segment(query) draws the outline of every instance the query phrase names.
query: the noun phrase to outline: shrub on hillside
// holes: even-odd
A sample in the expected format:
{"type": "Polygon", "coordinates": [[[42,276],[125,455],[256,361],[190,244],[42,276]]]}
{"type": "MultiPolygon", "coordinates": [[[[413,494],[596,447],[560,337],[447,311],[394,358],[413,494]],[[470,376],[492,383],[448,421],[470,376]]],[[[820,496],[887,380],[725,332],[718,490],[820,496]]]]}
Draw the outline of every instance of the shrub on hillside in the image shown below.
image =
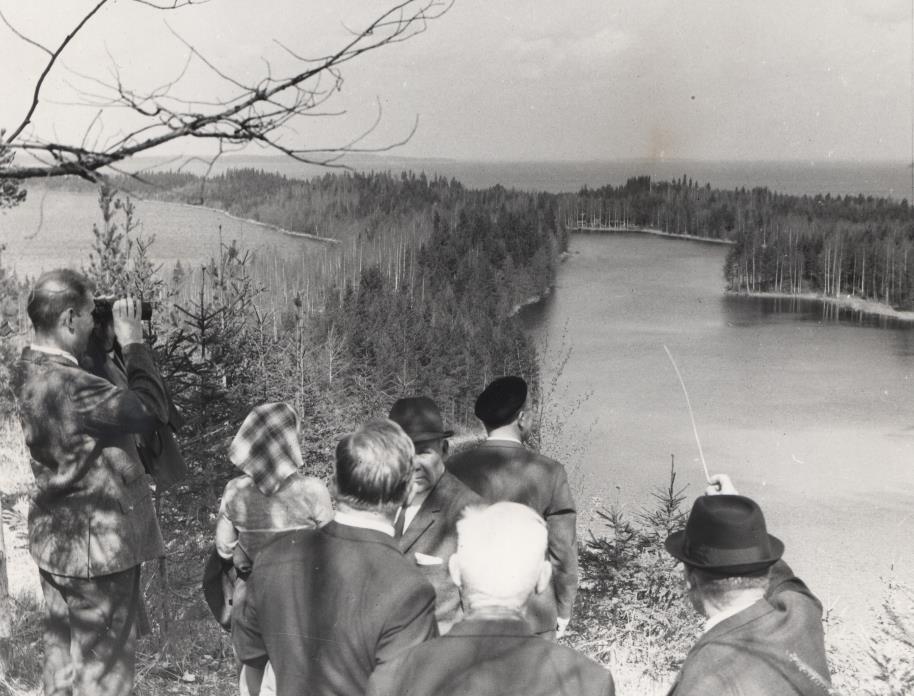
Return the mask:
{"type": "Polygon", "coordinates": [[[662,679],[674,673],[696,639],[700,622],[685,596],[682,579],[675,560],[664,550],[663,541],[669,533],[684,526],[687,514],[682,508],[684,487],[677,489],[675,468],[671,467],[669,484],[654,492],[654,505],[631,515],[614,507],[596,512],[607,528],[608,534],[597,536],[593,533],[581,550],[579,562],[581,579],[575,627],[579,637],[574,640],[575,647],[604,663],[612,656],[638,666],[652,679],[662,679]]]}

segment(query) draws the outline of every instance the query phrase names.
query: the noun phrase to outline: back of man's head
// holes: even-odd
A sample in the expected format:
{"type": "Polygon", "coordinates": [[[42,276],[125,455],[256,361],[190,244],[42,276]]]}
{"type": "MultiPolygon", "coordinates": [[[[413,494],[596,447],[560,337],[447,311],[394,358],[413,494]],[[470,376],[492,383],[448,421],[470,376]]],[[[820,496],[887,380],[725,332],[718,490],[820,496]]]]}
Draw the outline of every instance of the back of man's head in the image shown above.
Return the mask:
{"type": "Polygon", "coordinates": [[[768,589],[770,568],[734,575],[717,573],[686,565],[685,572],[693,603],[701,614],[706,611],[705,602],[716,608],[726,608],[744,603],[746,598],[757,598],[768,589]]]}
{"type": "Polygon", "coordinates": [[[488,432],[511,424],[516,421],[524,407],[527,399],[528,389],[526,381],[518,376],[505,376],[494,379],[477,397],[474,408],[474,413],[483,423],[488,432]]]}
{"type": "Polygon", "coordinates": [[[460,586],[464,602],[471,610],[489,606],[497,606],[520,610],[534,591],[542,589],[549,579],[550,566],[545,559],[547,544],[547,530],[544,520],[531,508],[514,502],[499,502],[490,506],[478,508],[468,508],[457,525],[458,547],[451,559],[451,571],[460,586]]]}
{"type": "Polygon", "coordinates": [[[68,309],[81,309],[86,302],[87,298],[91,298],[93,289],[91,282],[82,274],[71,269],[56,269],[44,273],[38,279],[28,297],[27,312],[30,320],[36,332],[42,334],[50,333],[56,328],[60,315],[68,309]]]}
{"type": "Polygon", "coordinates": [[[368,422],[340,440],[336,449],[336,479],[337,499],[354,509],[388,513],[396,510],[406,499],[412,476],[412,461],[415,451],[413,443],[398,424],[386,419],[376,419],[368,422]]]}

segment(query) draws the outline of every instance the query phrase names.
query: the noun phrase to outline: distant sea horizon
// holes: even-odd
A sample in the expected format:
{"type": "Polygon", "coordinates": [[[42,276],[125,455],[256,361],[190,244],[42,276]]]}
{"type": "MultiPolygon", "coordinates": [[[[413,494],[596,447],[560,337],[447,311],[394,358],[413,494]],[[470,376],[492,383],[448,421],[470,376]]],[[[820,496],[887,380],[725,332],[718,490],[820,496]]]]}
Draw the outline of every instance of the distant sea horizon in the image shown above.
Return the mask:
{"type": "MultiPolygon", "coordinates": [[[[794,195],[867,196],[913,200],[914,181],[911,163],[899,160],[838,161],[832,160],[743,161],[739,160],[656,159],[506,161],[408,157],[388,155],[352,155],[341,160],[332,168],[298,162],[287,157],[235,154],[221,157],[210,171],[210,175],[218,175],[230,169],[251,168],[279,174],[290,178],[305,179],[348,171],[367,172],[389,172],[396,175],[406,172],[455,179],[470,189],[484,189],[499,185],[510,189],[554,193],[575,193],[585,187],[622,186],[629,178],[646,175],[657,181],[677,180],[685,176],[701,186],[723,189],[766,187],[773,192],[794,195]]],[[[208,167],[198,160],[184,163],[181,157],[137,157],[123,164],[120,171],[141,172],[173,171],[180,167],[185,172],[203,174],[208,167]]],[[[26,181],[27,187],[42,189],[41,179],[26,181]]]]}
{"type": "MultiPolygon", "coordinates": [[[[507,188],[555,193],[577,192],[584,187],[595,188],[606,185],[621,186],[631,177],[649,175],[655,180],[670,180],[688,177],[699,184],[721,189],[766,187],[774,192],[797,195],[859,195],[912,200],[912,166],[906,161],[720,161],[681,159],[637,159],[570,161],[487,161],[371,155],[358,155],[341,160],[353,171],[389,171],[395,174],[411,171],[415,173],[456,179],[469,188],[488,188],[499,184],[507,188]]],[[[273,172],[293,178],[310,178],[344,170],[304,164],[284,157],[270,156],[226,155],[217,162],[212,173],[217,174],[231,168],[254,168],[273,172]]],[[[175,160],[160,158],[138,158],[131,163],[134,169],[152,171],[173,169],[175,160]]],[[[195,171],[192,165],[186,171],[195,171]]]]}

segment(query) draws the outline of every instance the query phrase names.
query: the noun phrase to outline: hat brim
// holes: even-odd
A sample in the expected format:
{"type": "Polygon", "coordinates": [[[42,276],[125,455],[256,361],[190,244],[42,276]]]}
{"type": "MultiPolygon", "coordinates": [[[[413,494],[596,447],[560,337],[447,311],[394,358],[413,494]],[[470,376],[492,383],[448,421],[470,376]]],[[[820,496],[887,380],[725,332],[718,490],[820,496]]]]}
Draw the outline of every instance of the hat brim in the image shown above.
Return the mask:
{"type": "Polygon", "coordinates": [[[436,440],[449,438],[454,435],[454,431],[450,430],[435,432],[428,432],[409,434],[410,439],[415,443],[426,442],[436,440]]]}
{"type": "MultiPolygon", "coordinates": [[[[693,567],[713,572],[724,572],[735,575],[751,573],[755,571],[760,571],[772,565],[780,559],[784,551],[784,545],[782,541],[772,535],[768,534],[770,554],[760,554],[755,558],[747,558],[738,562],[725,563],[704,561],[691,556],[684,550],[686,530],[680,530],[669,535],[665,541],[664,545],[668,553],[681,562],[693,567]]],[[[748,549],[747,554],[752,552],[748,549]]]]}

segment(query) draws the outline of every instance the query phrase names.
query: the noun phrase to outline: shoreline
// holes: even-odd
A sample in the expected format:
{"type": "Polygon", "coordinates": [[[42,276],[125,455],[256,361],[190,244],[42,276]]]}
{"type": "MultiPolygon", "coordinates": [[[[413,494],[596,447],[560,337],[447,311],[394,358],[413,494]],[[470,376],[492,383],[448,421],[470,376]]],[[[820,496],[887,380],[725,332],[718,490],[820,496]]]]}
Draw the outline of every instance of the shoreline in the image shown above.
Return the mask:
{"type": "Polygon", "coordinates": [[[811,292],[795,293],[755,291],[751,292],[730,290],[725,290],[726,294],[739,297],[753,297],[767,299],[801,300],[814,301],[865,314],[914,324],[914,311],[903,311],[897,310],[886,304],[865,299],[851,295],[844,295],[836,297],[811,292]]]}
{"type": "Polygon", "coordinates": [[[136,198],[146,203],[153,203],[173,205],[209,211],[221,214],[231,219],[242,222],[262,227],[290,236],[297,237],[320,243],[327,245],[340,245],[340,240],[286,229],[273,224],[234,215],[225,210],[209,206],[199,205],[178,201],[171,201],[155,199],[141,198],[136,198]]]}
{"type": "Polygon", "coordinates": [[[520,311],[526,307],[536,304],[546,299],[552,293],[552,287],[550,286],[538,295],[534,295],[527,298],[519,303],[515,304],[506,317],[509,318],[516,316],[520,311]]]}
{"type": "Polygon", "coordinates": [[[667,232],[660,229],[640,227],[633,227],[624,229],[604,230],[593,228],[588,229],[574,228],[567,230],[573,234],[602,234],[625,233],[637,233],[669,238],[713,244],[732,246],[735,242],[730,240],[667,232]]]}
{"type": "MultiPolygon", "coordinates": [[[[555,286],[554,283],[546,287],[541,293],[529,297],[519,303],[515,304],[506,317],[509,318],[516,316],[521,310],[528,306],[541,302],[550,296],[555,286]]],[[[563,263],[572,255],[567,251],[563,251],[558,256],[559,263],[563,263]]]]}

